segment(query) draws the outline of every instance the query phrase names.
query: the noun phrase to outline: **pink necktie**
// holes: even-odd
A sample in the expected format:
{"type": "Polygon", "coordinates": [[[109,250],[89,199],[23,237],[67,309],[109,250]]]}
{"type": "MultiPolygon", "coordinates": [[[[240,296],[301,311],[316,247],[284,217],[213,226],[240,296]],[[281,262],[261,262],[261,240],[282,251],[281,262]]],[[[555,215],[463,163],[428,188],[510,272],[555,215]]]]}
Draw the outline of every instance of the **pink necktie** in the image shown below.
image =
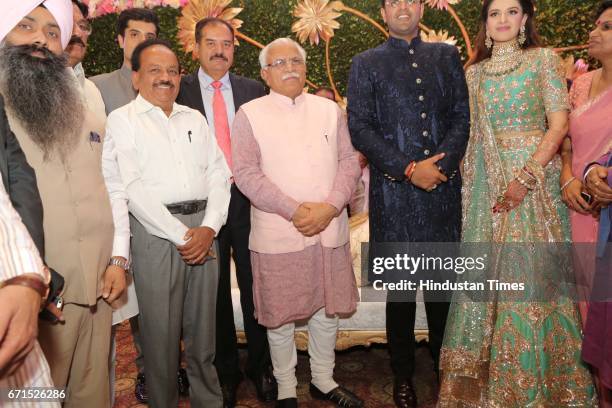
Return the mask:
{"type": "Polygon", "coordinates": [[[215,89],[213,99],[213,110],[215,133],[216,139],[219,147],[222,151],[225,157],[230,170],[232,169],[232,161],[231,148],[230,133],[226,105],[221,90],[222,83],[219,81],[214,81],[211,86],[215,89]]]}

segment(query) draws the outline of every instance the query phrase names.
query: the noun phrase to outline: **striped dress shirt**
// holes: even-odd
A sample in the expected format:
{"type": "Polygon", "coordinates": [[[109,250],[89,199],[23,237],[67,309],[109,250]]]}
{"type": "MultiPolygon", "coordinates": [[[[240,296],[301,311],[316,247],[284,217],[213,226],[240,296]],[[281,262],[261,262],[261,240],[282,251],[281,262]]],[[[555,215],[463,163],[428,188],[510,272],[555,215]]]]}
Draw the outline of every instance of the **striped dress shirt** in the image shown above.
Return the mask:
{"type": "MultiPolygon", "coordinates": [[[[27,273],[34,273],[39,274],[48,282],[50,278],[48,271],[43,270],[43,264],[38,252],[19,215],[12,206],[8,195],[0,179],[0,281],[4,281],[13,277],[27,273]]],[[[13,375],[0,380],[0,392],[6,394],[7,390],[22,390],[32,387],[53,387],[49,366],[37,341],[35,346],[25,359],[22,365],[13,375]]],[[[16,401],[0,400],[0,406],[10,408],[18,408],[60,407],[60,403],[54,402],[28,401],[16,401]]]]}

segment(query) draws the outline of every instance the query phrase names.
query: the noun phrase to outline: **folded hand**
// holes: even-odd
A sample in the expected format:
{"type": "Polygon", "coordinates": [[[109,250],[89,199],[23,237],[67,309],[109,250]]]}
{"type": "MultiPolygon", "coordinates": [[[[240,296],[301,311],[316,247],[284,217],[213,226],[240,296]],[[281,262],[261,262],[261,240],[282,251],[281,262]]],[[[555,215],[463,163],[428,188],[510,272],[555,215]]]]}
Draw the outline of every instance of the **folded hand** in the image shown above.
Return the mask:
{"type": "Polygon", "coordinates": [[[313,236],[323,231],[329,224],[334,217],[337,216],[338,212],[336,208],[330,204],[325,203],[304,202],[306,203],[301,204],[292,220],[295,227],[305,236],[313,236]]]}

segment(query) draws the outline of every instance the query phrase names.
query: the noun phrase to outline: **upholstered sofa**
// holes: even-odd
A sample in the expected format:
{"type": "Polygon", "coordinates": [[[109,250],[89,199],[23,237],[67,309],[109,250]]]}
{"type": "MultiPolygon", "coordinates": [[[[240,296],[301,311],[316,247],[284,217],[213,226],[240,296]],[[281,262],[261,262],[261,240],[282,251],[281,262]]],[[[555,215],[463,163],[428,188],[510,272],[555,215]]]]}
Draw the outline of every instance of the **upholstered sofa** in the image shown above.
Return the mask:
{"type": "MultiPolygon", "coordinates": [[[[340,319],[340,328],[335,349],[342,350],[355,346],[369,346],[374,343],[386,343],[385,320],[385,302],[362,302],[358,304],[357,311],[350,317],[340,319]]],[[[351,249],[356,279],[360,293],[362,284],[361,279],[361,242],[367,242],[369,234],[367,214],[352,216],[350,221],[351,237],[351,249]]],[[[243,320],[239,297],[239,293],[232,264],[232,296],[234,316],[239,342],[246,342],[243,327],[243,320]]],[[[417,342],[427,338],[427,324],[423,305],[420,300],[417,304],[417,310],[415,326],[415,335],[417,342]]],[[[298,327],[296,331],[296,344],[299,350],[306,350],[308,338],[305,327],[298,327]]],[[[419,293],[417,299],[421,298],[419,293]]]]}

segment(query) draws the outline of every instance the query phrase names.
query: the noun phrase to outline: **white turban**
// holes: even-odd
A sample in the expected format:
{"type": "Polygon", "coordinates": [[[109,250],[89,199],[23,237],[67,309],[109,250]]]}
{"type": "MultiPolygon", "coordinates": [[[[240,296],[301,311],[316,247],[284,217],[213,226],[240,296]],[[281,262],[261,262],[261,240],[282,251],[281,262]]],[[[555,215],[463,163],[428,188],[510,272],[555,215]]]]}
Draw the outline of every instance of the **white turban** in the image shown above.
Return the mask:
{"type": "Polygon", "coordinates": [[[6,36],[19,22],[24,17],[41,4],[52,14],[60,28],[62,46],[64,50],[68,44],[72,34],[73,24],[73,9],[71,0],[0,0],[0,43],[6,36]]]}

